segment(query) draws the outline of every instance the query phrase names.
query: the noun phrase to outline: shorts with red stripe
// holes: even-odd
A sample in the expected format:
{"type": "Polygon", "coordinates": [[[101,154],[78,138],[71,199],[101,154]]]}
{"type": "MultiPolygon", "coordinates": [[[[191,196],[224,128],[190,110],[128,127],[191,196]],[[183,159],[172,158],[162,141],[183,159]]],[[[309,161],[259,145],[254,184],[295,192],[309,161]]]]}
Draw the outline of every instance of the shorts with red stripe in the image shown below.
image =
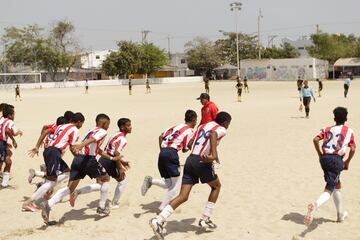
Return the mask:
{"type": "Polygon", "coordinates": [[[50,177],[56,177],[60,174],[62,173],[69,168],[65,161],[62,159],[61,150],[55,147],[49,147],[44,150],[43,154],[44,160],[46,167],[46,175],[50,177]]]}
{"type": "Polygon", "coordinates": [[[184,168],[184,172],[182,180],[182,184],[194,184],[192,185],[199,183],[199,179],[202,183],[208,183],[217,179],[218,178],[214,171],[213,164],[211,163],[207,163],[203,162],[203,160],[201,156],[192,154],[190,155],[189,155],[186,161],[184,168]]]}

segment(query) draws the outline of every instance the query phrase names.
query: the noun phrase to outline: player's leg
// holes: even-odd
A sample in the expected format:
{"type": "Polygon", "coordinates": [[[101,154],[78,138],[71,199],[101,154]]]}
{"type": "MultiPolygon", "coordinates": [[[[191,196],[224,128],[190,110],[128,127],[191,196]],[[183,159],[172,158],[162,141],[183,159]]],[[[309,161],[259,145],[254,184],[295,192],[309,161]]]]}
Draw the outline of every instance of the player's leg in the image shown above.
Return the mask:
{"type": "Polygon", "coordinates": [[[105,174],[97,178],[97,182],[101,185],[100,192],[100,197],[99,204],[97,209],[97,213],[100,214],[105,215],[109,215],[110,212],[108,208],[106,208],[106,202],[108,198],[109,183],[110,179],[109,175],[105,174]]]}
{"type": "Polygon", "coordinates": [[[4,168],[2,181],[1,186],[4,188],[8,187],[9,182],[10,178],[10,172],[12,164],[12,159],[11,161],[12,153],[12,152],[9,147],[6,147],[6,154],[4,164],[5,162],[5,166],[4,168]]]}
{"type": "Polygon", "coordinates": [[[167,182],[168,182],[168,190],[164,197],[160,206],[159,207],[160,211],[164,209],[166,205],[168,205],[171,200],[175,197],[181,187],[181,178],[179,177],[172,177],[164,180],[167,182]]]}
{"type": "Polygon", "coordinates": [[[336,207],[337,213],[337,222],[343,222],[346,218],[348,216],[348,212],[344,210],[343,211],[342,202],[341,185],[340,181],[336,186],[334,191],[333,193],[333,197],[334,203],[336,207]]]}
{"type": "Polygon", "coordinates": [[[218,198],[220,191],[221,187],[221,183],[220,182],[218,177],[217,179],[207,183],[210,186],[211,190],[208,200],[205,207],[201,218],[199,221],[199,225],[200,227],[209,228],[216,228],[216,226],[210,219],[212,215],[213,209],[215,208],[215,204],[218,198]]]}

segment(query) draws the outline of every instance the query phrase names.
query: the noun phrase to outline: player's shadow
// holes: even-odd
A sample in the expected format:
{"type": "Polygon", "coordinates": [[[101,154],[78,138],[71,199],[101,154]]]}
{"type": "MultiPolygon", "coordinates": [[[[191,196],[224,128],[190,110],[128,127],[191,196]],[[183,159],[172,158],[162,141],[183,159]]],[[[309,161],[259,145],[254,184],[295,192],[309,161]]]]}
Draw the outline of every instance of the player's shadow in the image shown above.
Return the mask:
{"type": "Polygon", "coordinates": [[[306,119],[306,117],[302,116],[292,116],[289,118],[294,119],[306,119]]]}
{"type": "MultiPolygon", "coordinates": [[[[304,237],[310,232],[314,231],[318,226],[325,223],[330,223],[328,222],[334,223],[335,221],[329,219],[323,218],[314,218],[312,223],[303,231],[299,234],[299,236],[304,237]]],[[[301,214],[292,212],[293,213],[286,214],[280,219],[286,221],[291,221],[297,224],[303,225],[305,226],[303,221],[305,216],[301,214]]]]}
{"type": "Polygon", "coordinates": [[[205,233],[209,233],[213,232],[192,224],[197,220],[194,218],[190,218],[188,219],[184,219],[180,221],[170,221],[166,223],[165,228],[166,232],[165,233],[166,236],[170,234],[175,232],[178,233],[184,233],[193,232],[197,235],[203,234],[205,233]]]}
{"type": "Polygon", "coordinates": [[[140,204],[141,207],[144,212],[138,213],[133,214],[133,215],[135,218],[139,218],[139,217],[148,213],[156,213],[156,214],[160,213],[159,207],[161,204],[161,202],[159,201],[155,201],[147,204],[140,204]]]}

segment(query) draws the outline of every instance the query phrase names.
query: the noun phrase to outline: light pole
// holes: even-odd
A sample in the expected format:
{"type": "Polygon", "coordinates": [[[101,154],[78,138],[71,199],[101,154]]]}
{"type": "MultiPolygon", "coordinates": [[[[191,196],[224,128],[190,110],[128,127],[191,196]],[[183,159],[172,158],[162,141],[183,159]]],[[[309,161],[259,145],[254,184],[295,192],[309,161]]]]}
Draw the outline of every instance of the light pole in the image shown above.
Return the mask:
{"type": "Polygon", "coordinates": [[[258,57],[260,61],[261,57],[261,45],[260,40],[261,42],[260,35],[260,24],[261,18],[263,18],[262,12],[260,7],[259,11],[258,20],[258,57]]]}
{"type": "Polygon", "coordinates": [[[237,58],[237,76],[240,77],[240,68],[239,51],[239,45],[238,22],[238,13],[241,9],[242,3],[240,2],[234,2],[230,4],[230,10],[235,12],[235,18],[236,24],[235,22],[236,30],[236,40],[237,58]]]}

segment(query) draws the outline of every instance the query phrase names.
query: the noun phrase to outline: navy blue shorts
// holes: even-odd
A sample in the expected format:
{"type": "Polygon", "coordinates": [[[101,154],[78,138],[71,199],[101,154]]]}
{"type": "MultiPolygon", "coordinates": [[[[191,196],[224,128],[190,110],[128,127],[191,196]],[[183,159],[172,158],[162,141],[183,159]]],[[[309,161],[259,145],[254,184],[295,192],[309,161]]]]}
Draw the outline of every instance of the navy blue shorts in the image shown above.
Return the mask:
{"type": "Polygon", "coordinates": [[[53,147],[49,147],[44,150],[43,154],[44,160],[46,167],[46,175],[50,177],[56,177],[67,169],[69,169],[68,165],[66,163],[62,158],[61,152],[59,148],[53,147]]]}
{"type": "Polygon", "coordinates": [[[176,177],[180,176],[179,167],[180,167],[179,158],[178,154],[176,149],[172,148],[162,148],[159,154],[158,161],[158,167],[160,174],[162,178],[167,178],[176,177]]]}
{"type": "Polygon", "coordinates": [[[3,141],[0,141],[0,163],[4,162],[6,158],[7,154],[7,149],[6,151],[7,146],[7,142],[3,141]]]}
{"type": "Polygon", "coordinates": [[[116,166],[116,162],[102,157],[99,160],[99,162],[105,169],[108,175],[109,175],[113,178],[116,179],[120,177],[120,175],[116,166]]]}
{"type": "Polygon", "coordinates": [[[326,189],[332,192],[335,188],[335,187],[340,181],[340,174],[343,169],[343,165],[344,165],[342,157],[338,155],[328,154],[323,154],[320,159],[320,163],[324,173],[324,177],[326,184],[326,189]]]}
{"type": "Polygon", "coordinates": [[[105,168],[96,160],[95,156],[83,155],[80,154],[75,156],[71,165],[70,180],[71,181],[82,179],[87,175],[91,178],[97,178],[103,176],[107,174],[105,168]]]}
{"type": "Polygon", "coordinates": [[[201,183],[207,183],[213,181],[217,179],[217,176],[214,171],[213,164],[211,163],[206,163],[202,162],[202,157],[198,155],[194,155],[192,154],[190,155],[189,155],[186,161],[184,168],[184,172],[182,180],[182,184],[198,184],[200,179],[201,183]]]}

